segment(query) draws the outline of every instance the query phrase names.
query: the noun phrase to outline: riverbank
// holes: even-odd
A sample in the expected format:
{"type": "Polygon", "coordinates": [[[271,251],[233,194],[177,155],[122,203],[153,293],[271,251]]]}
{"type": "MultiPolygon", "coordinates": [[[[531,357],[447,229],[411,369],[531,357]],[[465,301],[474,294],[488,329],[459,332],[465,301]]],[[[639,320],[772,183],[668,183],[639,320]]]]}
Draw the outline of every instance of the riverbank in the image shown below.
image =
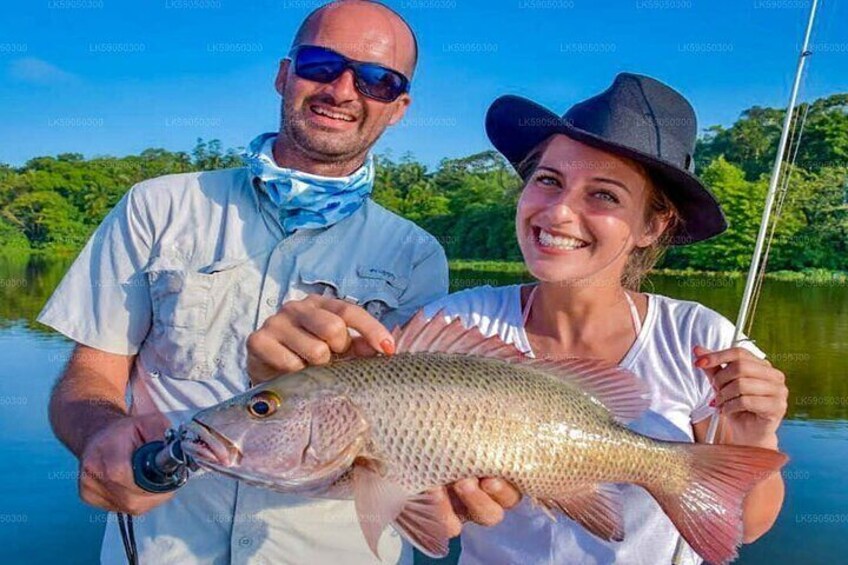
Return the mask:
{"type": "MultiPolygon", "coordinates": [[[[794,282],[800,281],[818,284],[832,284],[836,286],[848,285],[848,272],[823,269],[809,269],[802,271],[778,271],[766,273],[765,278],[770,280],[794,282]]],[[[455,260],[450,260],[449,265],[451,271],[471,270],[480,273],[490,272],[495,273],[505,273],[530,276],[523,263],[516,261],[455,260]]],[[[744,279],[748,275],[747,271],[705,271],[693,269],[655,269],[651,271],[651,275],[678,277],[690,276],[725,279],[744,279]]]]}
{"type": "MultiPolygon", "coordinates": [[[[824,269],[807,269],[802,271],[782,271],[766,272],[765,279],[770,280],[792,282],[802,282],[821,285],[848,286],[848,272],[824,269]]],[[[496,273],[530,277],[522,261],[467,260],[463,259],[449,260],[450,271],[473,271],[477,273],[496,273]]],[[[74,250],[34,250],[6,249],[0,248],[0,260],[10,261],[18,264],[27,262],[29,258],[36,258],[40,260],[48,260],[55,259],[69,262],[75,258],[78,252],[74,250]]],[[[655,276],[712,278],[721,279],[744,279],[748,275],[747,271],[710,271],[694,269],[653,269],[650,274],[655,276]]]]}

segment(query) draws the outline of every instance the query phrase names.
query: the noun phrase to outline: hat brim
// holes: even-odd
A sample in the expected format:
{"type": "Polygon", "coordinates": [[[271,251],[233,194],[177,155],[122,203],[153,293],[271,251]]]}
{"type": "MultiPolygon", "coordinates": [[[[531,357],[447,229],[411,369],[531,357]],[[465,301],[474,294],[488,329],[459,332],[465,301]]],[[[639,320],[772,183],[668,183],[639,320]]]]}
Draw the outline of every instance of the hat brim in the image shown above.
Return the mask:
{"type": "Polygon", "coordinates": [[[704,184],[690,172],[652,156],[577,128],[563,120],[555,113],[532,101],[519,96],[507,95],[499,98],[492,103],[486,115],[486,129],[488,137],[498,151],[516,168],[536,146],[553,135],[562,134],[596,148],[637,161],[648,168],[653,179],[676,206],[683,221],[672,237],[672,245],[686,245],[714,237],[727,229],[727,222],[717,200],[704,184]]]}

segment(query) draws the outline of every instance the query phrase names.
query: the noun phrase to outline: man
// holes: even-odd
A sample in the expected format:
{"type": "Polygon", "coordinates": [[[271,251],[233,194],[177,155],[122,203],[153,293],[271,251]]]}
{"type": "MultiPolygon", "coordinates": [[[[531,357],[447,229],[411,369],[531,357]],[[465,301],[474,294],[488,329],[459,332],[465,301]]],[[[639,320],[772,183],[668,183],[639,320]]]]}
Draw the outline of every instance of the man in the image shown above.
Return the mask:
{"type": "MultiPolygon", "coordinates": [[[[352,345],[347,333],[327,346],[309,337],[343,325],[360,331],[352,346],[358,353],[393,352],[389,328],[408,319],[419,307],[447,293],[447,264],[442,247],[427,233],[369,200],[374,166],[368,151],[387,127],[400,121],[411,100],[407,88],[416,63],[416,40],[403,18],[377,2],[345,0],[319,8],[304,21],[275,79],[283,101],[279,134],[259,136],[250,146],[246,168],[160,177],[133,186],[106,219],[76,261],[38,319],[77,342],[75,352],[51,397],[50,416],[55,433],[81,461],[80,495],[86,502],[109,510],[137,515],[135,534],[141,563],[362,563],[375,561],[362,536],[351,501],[313,500],[261,490],[215,474],[199,473],[176,493],[152,495],[135,487],[129,457],[141,443],[161,438],[165,429],[190,417],[197,409],[212,405],[248,388],[246,339],[261,326],[267,330],[251,340],[282,335],[289,347],[277,350],[278,373],[326,360],[352,345]]],[[[124,551],[115,521],[108,521],[100,559],[108,564],[124,562],[124,551]]],[[[383,536],[379,550],[385,561],[411,561],[411,550],[392,532],[383,536]]],[[[448,501],[444,518],[458,523],[448,501]]]]}

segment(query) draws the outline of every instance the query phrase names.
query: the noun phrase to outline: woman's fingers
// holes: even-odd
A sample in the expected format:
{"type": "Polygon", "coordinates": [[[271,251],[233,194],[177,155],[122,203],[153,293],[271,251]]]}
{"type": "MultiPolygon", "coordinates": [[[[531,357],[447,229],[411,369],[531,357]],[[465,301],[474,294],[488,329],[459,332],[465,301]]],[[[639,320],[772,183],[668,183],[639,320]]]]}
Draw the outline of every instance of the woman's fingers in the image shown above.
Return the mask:
{"type": "Polygon", "coordinates": [[[447,534],[452,538],[460,535],[462,527],[462,521],[455,511],[447,488],[440,487],[431,491],[437,502],[436,511],[436,519],[446,526],[447,534]]]}
{"type": "Polygon", "coordinates": [[[491,478],[485,478],[480,481],[480,488],[504,509],[509,509],[514,507],[521,501],[522,495],[513,485],[503,479],[491,478]]]}
{"type": "Polygon", "coordinates": [[[745,377],[740,377],[730,382],[719,390],[716,396],[716,403],[718,407],[731,400],[744,395],[752,396],[779,397],[784,397],[786,388],[784,386],[774,382],[757,378],[745,377]]]}
{"type": "Polygon", "coordinates": [[[740,396],[725,402],[722,406],[722,414],[729,416],[737,413],[746,412],[752,413],[766,420],[780,420],[784,416],[787,406],[786,401],[772,396],[740,396]]]}
{"type": "Polygon", "coordinates": [[[488,526],[492,526],[502,522],[504,515],[504,507],[496,501],[480,488],[478,479],[474,478],[467,478],[456,482],[453,486],[454,491],[467,510],[467,518],[472,521],[481,525],[488,526]]]}
{"type": "Polygon", "coordinates": [[[696,346],[695,350],[697,357],[695,365],[705,371],[712,381],[715,388],[719,390],[732,381],[742,377],[751,377],[781,384],[785,383],[785,375],[779,370],[773,367],[770,363],[755,356],[749,351],[738,347],[720,351],[704,353],[705,349],[696,346]]]}

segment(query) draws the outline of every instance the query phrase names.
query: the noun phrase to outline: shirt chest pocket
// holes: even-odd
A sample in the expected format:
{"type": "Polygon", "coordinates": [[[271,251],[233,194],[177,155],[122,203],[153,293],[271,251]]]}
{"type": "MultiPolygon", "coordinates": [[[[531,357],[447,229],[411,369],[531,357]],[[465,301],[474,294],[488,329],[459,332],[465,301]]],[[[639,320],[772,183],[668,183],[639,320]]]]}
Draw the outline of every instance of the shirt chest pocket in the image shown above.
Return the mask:
{"type": "Polygon", "coordinates": [[[211,377],[218,368],[224,364],[221,349],[225,336],[223,331],[216,330],[216,320],[227,316],[230,310],[231,288],[234,277],[235,265],[221,262],[213,264],[200,271],[166,268],[154,268],[148,271],[148,278],[152,309],[152,329],[148,337],[150,354],[146,360],[153,370],[165,376],[182,379],[199,380],[211,377]]]}
{"type": "Polygon", "coordinates": [[[400,297],[408,285],[408,279],[393,272],[382,268],[366,266],[359,266],[353,270],[341,271],[324,271],[317,269],[304,269],[300,275],[300,290],[306,294],[317,294],[341,299],[358,305],[367,311],[378,320],[384,320],[386,316],[398,309],[400,297]]]}

